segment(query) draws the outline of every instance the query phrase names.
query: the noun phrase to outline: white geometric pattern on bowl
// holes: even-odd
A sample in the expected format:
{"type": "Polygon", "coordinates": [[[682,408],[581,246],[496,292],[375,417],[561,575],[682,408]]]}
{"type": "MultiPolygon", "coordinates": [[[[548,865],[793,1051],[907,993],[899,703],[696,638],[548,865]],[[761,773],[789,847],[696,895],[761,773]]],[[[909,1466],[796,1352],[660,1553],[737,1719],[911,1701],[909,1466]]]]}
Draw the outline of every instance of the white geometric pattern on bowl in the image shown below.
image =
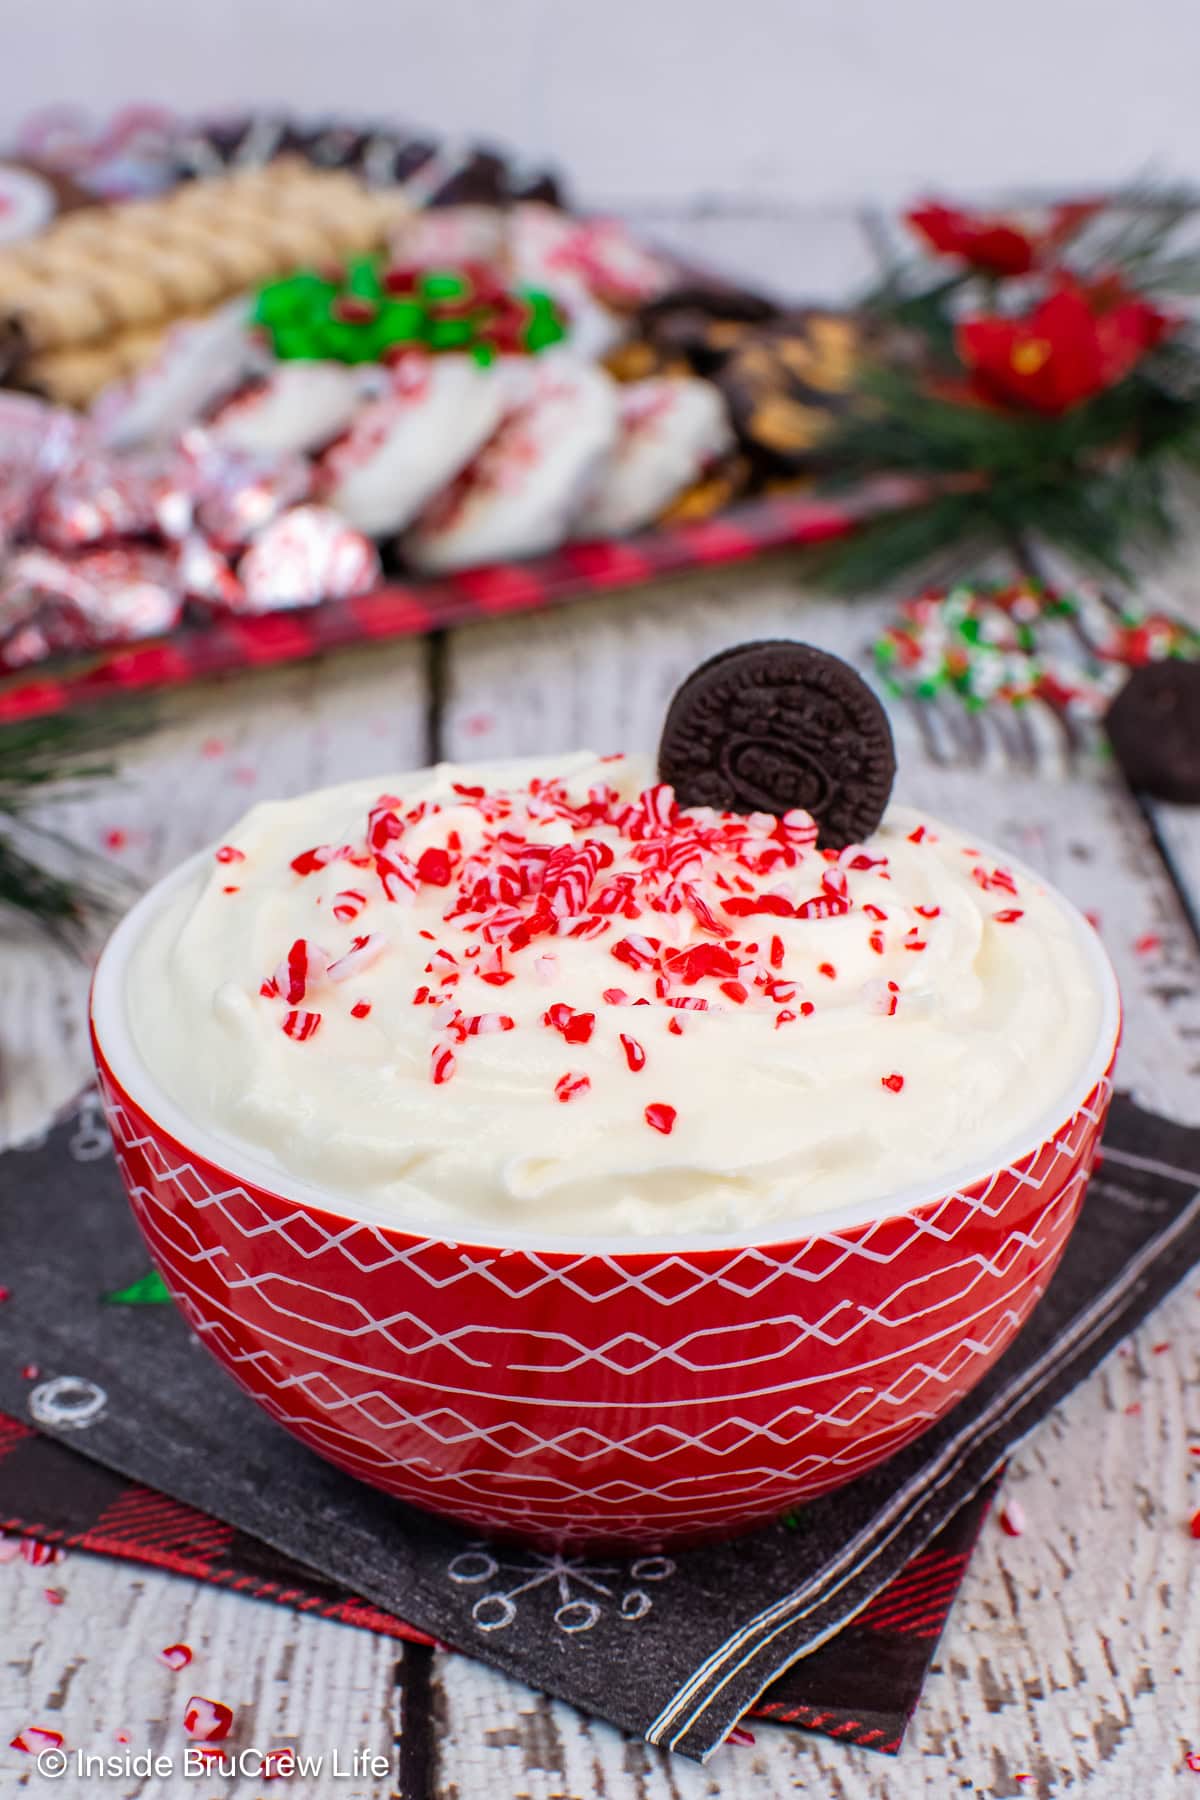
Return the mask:
{"type": "Polygon", "coordinates": [[[1004,1348],[1045,1289],[1077,1214],[1112,1085],[1107,1074],[1072,1117],[1037,1151],[975,1185],[893,1218],[778,1245],[640,1255],[487,1249],[347,1220],[233,1177],[183,1148],[132,1101],[98,1057],[118,1163],[147,1242],[190,1326],[265,1409],[319,1452],[387,1491],[486,1528],[556,1542],[654,1543],[735,1528],[847,1480],[908,1442],[966,1392],[1004,1348]]]}

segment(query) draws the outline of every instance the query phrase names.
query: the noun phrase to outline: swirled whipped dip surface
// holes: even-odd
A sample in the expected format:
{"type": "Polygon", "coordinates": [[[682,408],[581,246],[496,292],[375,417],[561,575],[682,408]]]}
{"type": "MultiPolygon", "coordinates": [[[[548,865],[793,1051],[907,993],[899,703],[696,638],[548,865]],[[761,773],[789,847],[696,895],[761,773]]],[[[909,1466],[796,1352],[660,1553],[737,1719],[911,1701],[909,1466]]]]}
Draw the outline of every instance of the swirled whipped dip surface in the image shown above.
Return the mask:
{"type": "Polygon", "coordinates": [[[202,870],[154,914],[129,963],[126,993],[131,1034],[148,1068],[181,1109],[225,1138],[244,1142],[353,1209],[362,1202],[414,1228],[602,1234],[747,1231],[890,1193],[987,1158],[1075,1089],[1097,1038],[1102,1000],[1074,920],[1050,893],[939,823],[896,806],[866,844],[824,853],[810,817],[682,810],[645,760],[576,754],[551,761],[437,768],[357,782],[252,809],[202,870]]]}

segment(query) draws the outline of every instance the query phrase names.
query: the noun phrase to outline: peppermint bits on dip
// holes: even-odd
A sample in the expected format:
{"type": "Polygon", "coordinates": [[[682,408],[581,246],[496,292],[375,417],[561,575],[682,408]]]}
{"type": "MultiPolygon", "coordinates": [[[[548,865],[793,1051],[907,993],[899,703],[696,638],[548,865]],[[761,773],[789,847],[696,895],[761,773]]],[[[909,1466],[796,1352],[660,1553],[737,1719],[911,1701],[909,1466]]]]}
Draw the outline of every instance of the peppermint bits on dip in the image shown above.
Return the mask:
{"type": "MultiPolygon", "coordinates": [[[[357,1203],[402,1225],[470,1236],[496,1227],[585,1236],[698,1232],[755,1234],[960,1170],[1015,1140],[1072,1088],[1095,1040],[1101,1005],[1075,913],[1001,855],[929,818],[893,805],[860,842],[842,841],[857,808],[883,804],[890,751],[856,693],[825,692],[825,671],[805,663],[815,708],[858,732],[853,790],[816,758],[810,780],[838,794],[825,828],[799,806],[730,811],[681,800],[644,759],[591,756],[394,774],[255,808],[170,891],[132,952],[126,991],[129,1027],[145,1063],[176,1105],[227,1144],[249,1146],[353,1212],[357,1203]],[[237,901],[223,893],[236,863],[237,901]]],[[[781,793],[790,781],[752,747],[762,706],[785,715],[793,763],[809,769],[808,698],[757,662],[751,711],[733,771],[740,806],[757,781],[781,793]]],[[[709,744],[684,731],[679,755],[709,744]]]]}

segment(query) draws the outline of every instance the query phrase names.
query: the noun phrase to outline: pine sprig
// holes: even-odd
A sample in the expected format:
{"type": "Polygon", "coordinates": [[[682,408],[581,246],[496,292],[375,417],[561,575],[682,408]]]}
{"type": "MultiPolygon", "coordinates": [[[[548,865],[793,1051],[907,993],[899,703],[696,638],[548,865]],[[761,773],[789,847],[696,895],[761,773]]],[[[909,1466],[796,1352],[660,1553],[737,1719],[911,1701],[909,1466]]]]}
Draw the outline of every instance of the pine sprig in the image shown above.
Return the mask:
{"type": "Polygon", "coordinates": [[[1110,195],[1095,221],[1082,232],[1075,254],[1068,259],[1086,280],[1089,273],[1117,269],[1137,291],[1161,297],[1180,297],[1200,291],[1200,254],[1175,255],[1169,247],[1173,235],[1200,215],[1200,192],[1190,186],[1164,188],[1145,181],[1133,183],[1110,195]]]}
{"type": "Polygon", "coordinates": [[[928,498],[829,547],[821,566],[826,579],[842,589],[883,585],[918,568],[931,578],[938,563],[954,572],[980,556],[1034,536],[1099,572],[1126,582],[1138,557],[1169,545],[1178,533],[1180,505],[1200,474],[1200,345],[1182,332],[1145,357],[1132,376],[1057,416],[994,407],[951,393],[916,368],[875,366],[862,376],[858,404],[823,446],[823,462],[834,490],[887,471],[915,477],[928,486],[928,498]]]}
{"type": "Polygon", "coordinates": [[[74,950],[83,949],[93,925],[106,921],[129,896],[128,885],[110,863],[56,831],[45,818],[46,809],[75,798],[90,784],[115,773],[114,752],[146,729],[152,721],[146,712],[103,710],[16,722],[0,727],[0,908],[39,922],[52,937],[74,950]]]}

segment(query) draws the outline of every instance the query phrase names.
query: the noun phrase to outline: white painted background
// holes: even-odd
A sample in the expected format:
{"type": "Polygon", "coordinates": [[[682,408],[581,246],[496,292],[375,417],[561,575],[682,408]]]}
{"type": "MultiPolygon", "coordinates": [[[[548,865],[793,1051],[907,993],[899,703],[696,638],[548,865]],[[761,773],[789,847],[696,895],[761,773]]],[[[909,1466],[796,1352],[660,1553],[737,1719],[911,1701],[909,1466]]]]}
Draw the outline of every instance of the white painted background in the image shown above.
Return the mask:
{"type": "Polygon", "coordinates": [[[579,191],[591,201],[631,205],[727,198],[764,202],[899,199],[928,184],[963,190],[1096,182],[1155,167],[1200,178],[1200,6],[1190,0],[902,0],[369,0],[0,0],[0,140],[33,107],[68,99],[102,111],[128,99],[160,100],[192,110],[274,99],[300,107],[398,115],[443,131],[487,132],[515,148],[554,155],[574,172],[579,191]]]}

